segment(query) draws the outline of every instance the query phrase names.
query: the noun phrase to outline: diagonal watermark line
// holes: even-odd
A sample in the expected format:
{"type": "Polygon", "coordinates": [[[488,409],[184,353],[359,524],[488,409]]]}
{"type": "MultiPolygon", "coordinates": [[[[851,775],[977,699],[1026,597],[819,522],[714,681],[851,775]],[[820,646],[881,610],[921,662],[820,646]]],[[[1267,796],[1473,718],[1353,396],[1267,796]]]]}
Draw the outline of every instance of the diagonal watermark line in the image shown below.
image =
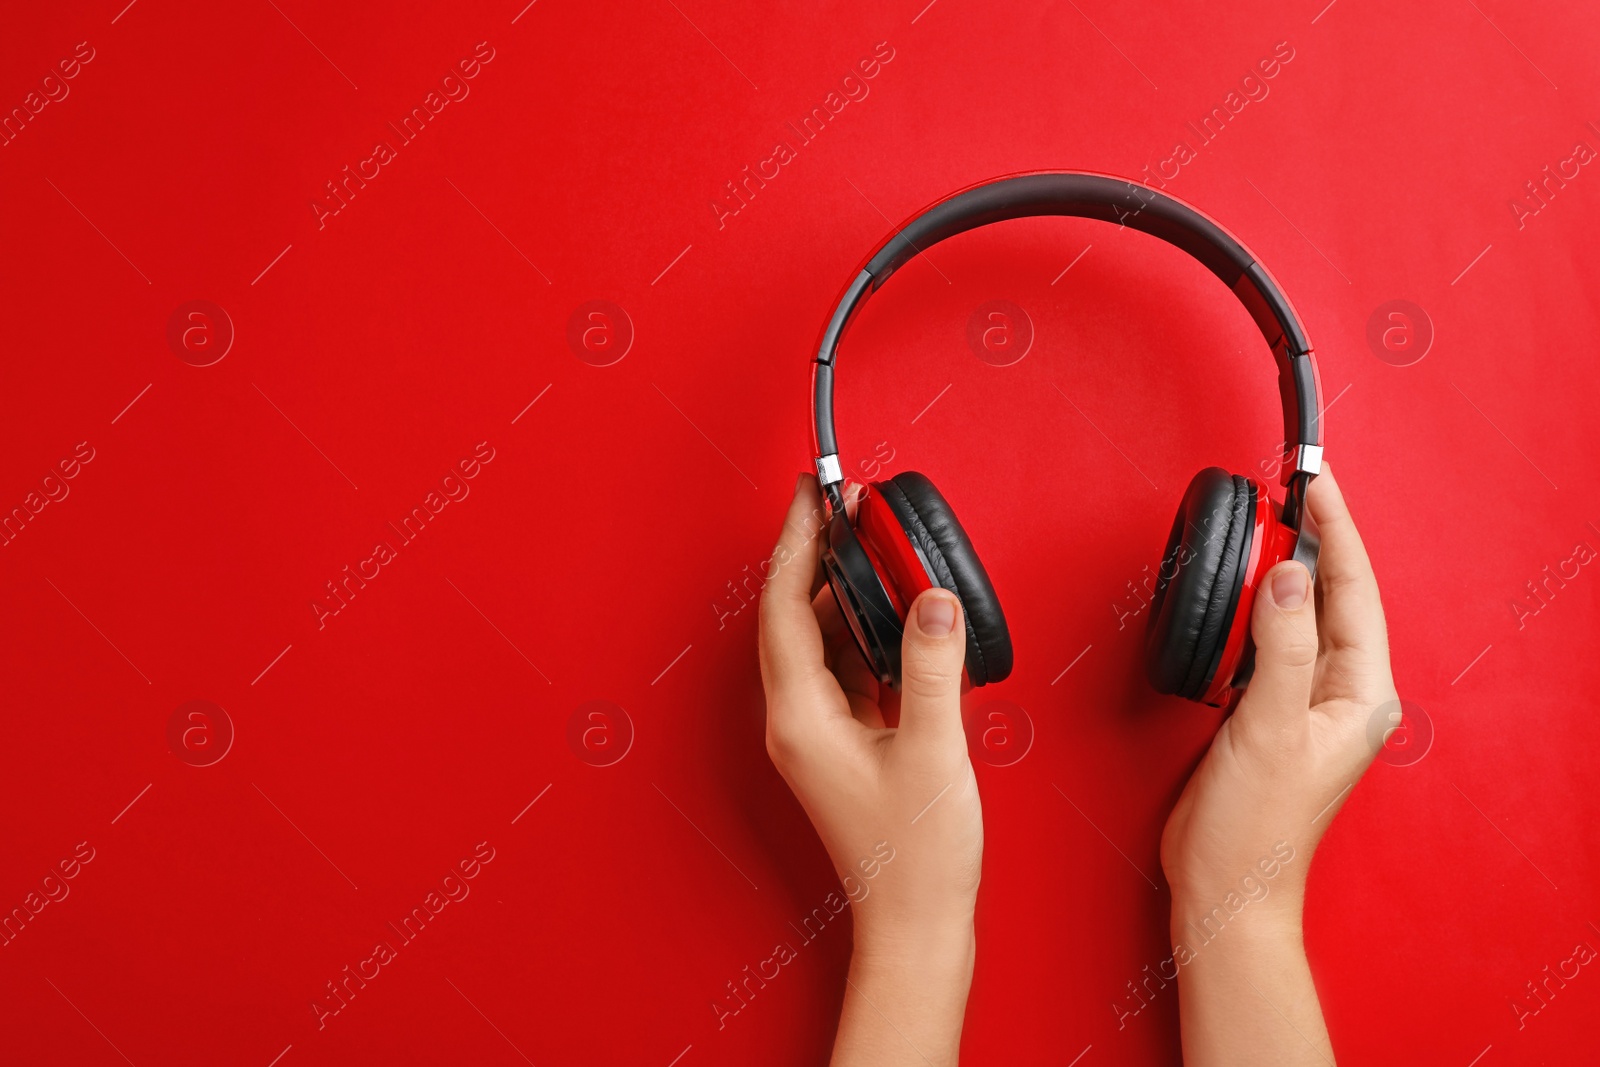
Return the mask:
{"type": "Polygon", "coordinates": [[[550,383],[511,420],[511,424],[513,425],[546,394],[553,385],[554,382],[550,383]]]}
{"type": "Polygon", "coordinates": [[[758,887],[740,867],[687,815],[655,782],[651,783],[663,797],[725,860],[731,866],[755,889],[759,891],[758,887]]]}
{"type": "Polygon", "coordinates": [[[653,387],[709,444],[755,489],[760,489],[749,477],[691,418],[656,385],[652,382],[653,387]]]}
{"type": "Polygon", "coordinates": [[[553,684],[540,668],[471,600],[447,576],[446,581],[489,625],[549,684],[553,684]]]}
{"type": "Polygon", "coordinates": [[[1083,657],[1092,647],[1092,643],[1084,648],[1051,683],[1053,685],[1060,681],[1083,657]]]}
{"type": "Polygon", "coordinates": [[[506,1042],[515,1051],[532,1067],[533,1063],[491,1019],[472,1001],[447,977],[444,977],[448,984],[492,1027],[506,1042]]]}
{"type": "Polygon", "coordinates": [[[1265,1002],[1301,1037],[1302,1041],[1324,1061],[1333,1067],[1333,1061],[1316,1045],[1271,1001],[1261,991],[1247,976],[1246,980],[1261,998],[1265,1002]]]}
{"type": "Polygon", "coordinates": [[[300,27],[296,24],[271,0],[266,1],[302,36],[313,49],[351,85],[353,90],[360,91],[357,85],[328,57],[326,53],[309,38],[300,27]]]}
{"type": "Polygon", "coordinates": [[[550,782],[531,802],[511,820],[512,826],[524,816],[549,790],[554,785],[550,782]]]}
{"type": "Polygon", "coordinates": [[[1346,385],[1335,397],[1324,405],[1322,410],[1324,415],[1333,406],[1352,388],[1354,383],[1352,382],[1346,385]]]}
{"type": "Polygon", "coordinates": [[[111,824],[114,825],[140,799],[152,788],[153,783],[149,783],[121,811],[111,820],[111,824]]]}
{"type": "Polygon", "coordinates": [[[932,1062],[888,1016],[847,976],[847,984],[859,994],[896,1032],[929,1066],[933,1067],[932,1062]]]}
{"type": "Polygon", "coordinates": [[[488,216],[447,177],[445,179],[458,194],[466,202],[495,230],[510,247],[534,269],[547,284],[553,284],[544,273],[488,216]]]}
{"type": "Polygon", "coordinates": [[[688,245],[662,270],[650,284],[652,286],[656,285],[666,273],[670,271],[692,248],[692,243],[688,245]]]}
{"type": "Polygon", "coordinates": [[[511,21],[512,26],[533,6],[537,3],[537,0],[531,0],[511,21]]]}
{"type": "Polygon", "coordinates": [[[932,0],[915,16],[911,19],[911,24],[915,25],[919,19],[939,1],[937,0],[932,0]]]}
{"type": "Polygon", "coordinates": [[[292,647],[292,643],[285,647],[263,670],[250,684],[253,686],[280,660],[292,647]]]}
{"type": "Polygon", "coordinates": [[[1459,682],[1464,675],[1483,658],[1492,647],[1492,643],[1484,648],[1456,677],[1451,683],[1452,686],[1459,682]]]}
{"type": "Polygon", "coordinates": [[[747,83],[751,84],[752,88],[759,92],[759,87],[731,59],[710,37],[683,12],[673,0],[667,0],[670,6],[698,33],[704,38],[707,42],[747,83]]]}
{"type": "Polygon", "coordinates": [[[692,1044],[689,1045],[672,1060],[666,1067],[674,1067],[692,1048],[692,1044]]]}
{"type": "Polygon", "coordinates": [[[290,1044],[271,1061],[266,1067],[276,1067],[276,1065],[292,1048],[292,1044],[290,1044]]]}
{"type": "Polygon", "coordinates": [[[47,182],[95,231],[146,281],[148,285],[153,283],[109,237],[72,201],[46,176],[47,182]]]}
{"type": "Polygon", "coordinates": [[[953,783],[947,783],[931,801],[912,818],[911,823],[913,826],[952,787],[953,783]]]}
{"type": "Polygon", "coordinates": [[[1057,383],[1052,382],[1052,385],[1056,390],[1111,446],[1137,472],[1155,489],[1159,492],[1159,487],[1128,456],[1083,411],[1060,387],[1057,383]]]}
{"type": "Polygon", "coordinates": [[[112,26],[129,10],[139,1],[137,0],[131,0],[111,21],[112,26]]]}
{"type": "Polygon", "coordinates": [[[1126,53],[1111,40],[1072,0],[1068,0],[1069,3],[1111,47],[1151,85],[1153,89],[1159,91],[1159,87],[1150,79],[1148,75],[1131,60],[1126,53]]]}
{"type": "Polygon", "coordinates": [[[1311,23],[1313,25],[1334,6],[1337,0],[1331,0],[1317,15],[1312,18],[1311,23]]]}
{"type": "Polygon", "coordinates": [[[1490,1044],[1476,1057],[1466,1067],[1474,1067],[1492,1048],[1492,1044],[1490,1044]]]}
{"type": "Polygon", "coordinates": [[[1062,270],[1050,284],[1055,285],[1092,248],[1092,244],[1088,245],[1062,270]]]}
{"type": "Polygon", "coordinates": [[[1478,6],[1473,0],[1466,0],[1502,38],[1545,80],[1555,89],[1559,92],[1559,87],[1528,57],[1526,53],[1511,40],[1478,6]]]}
{"type": "Polygon", "coordinates": [[[249,285],[253,286],[279,261],[292,249],[292,242],[274,258],[256,277],[249,285]]]}
{"type": "Polygon", "coordinates": [[[250,783],[267,801],[318,853],[351,885],[353,889],[359,891],[359,888],[342,869],[337,866],[325,852],[310,839],[308,835],[273,802],[255,782],[250,783]]]}
{"type": "Polygon", "coordinates": [[[1096,824],[1083,811],[1055,782],[1051,784],[1067,801],[1124,859],[1135,870],[1155,889],[1159,892],[1159,887],[1148,877],[1138,865],[1134,863],[1120,847],[1096,824]]]}
{"type": "Polygon", "coordinates": [[[656,677],[650,684],[654,686],[677,662],[683,658],[692,647],[692,642],[670,662],[656,677]]]}
{"type": "Polygon", "coordinates": [[[1559,492],[1559,487],[1526,455],[1492,419],[1453,382],[1452,386],[1518,453],[1537,472],[1555,489],[1559,492]]]}
{"type": "Polygon", "coordinates": [[[1334,799],[1327,804],[1310,822],[1312,826],[1325,814],[1353,789],[1353,782],[1345,786],[1334,799]]]}
{"type": "Polygon", "coordinates": [[[259,385],[252,383],[253,386],[267,401],[320,455],[355,489],[359,490],[359,488],[340,467],[331,460],[326,453],[309,438],[299,426],[260,389],[259,385]]]}
{"type": "Polygon", "coordinates": [[[116,1046],[104,1032],[51,980],[47,977],[44,978],[52,987],[89,1025],[127,1062],[133,1067],[133,1063],[120,1048],[116,1046]]]}
{"type": "Polygon", "coordinates": [[[1452,786],[1507,842],[1521,857],[1555,889],[1559,892],[1559,887],[1540,869],[1533,862],[1485,812],[1452,781],[1452,786]]]}
{"type": "MultiPolygon", "coordinates": [[[[869,206],[882,217],[889,226],[896,228],[897,237],[904,231],[885,213],[852,181],[847,176],[845,179],[869,206]]],[[[916,252],[918,258],[924,260],[949,284],[953,284],[949,278],[920,246],[908,241],[916,252]]]]}
{"type": "Polygon", "coordinates": [[[1452,286],[1456,285],[1467,272],[1492,249],[1492,243],[1490,243],[1462,270],[1450,284],[1452,286]]]}
{"type": "Polygon", "coordinates": [[[1066,1067],[1074,1067],[1092,1047],[1091,1043],[1076,1057],[1066,1067]]]}
{"type": "Polygon", "coordinates": [[[946,385],[932,401],[927,405],[911,420],[911,424],[915,424],[935,404],[953,387],[953,382],[946,385]]]}
{"type": "Polygon", "coordinates": [[[151,389],[154,383],[150,383],[132,400],[110,421],[113,426],[129,409],[151,389]]]}
{"type": "Polygon", "coordinates": [[[46,576],[47,583],[87,622],[97,631],[108,644],[138,673],[146,680],[147,684],[153,684],[149,678],[125,655],[119,647],[115,645],[105,633],[95,624],[51,580],[46,576]]]}
{"type": "Polygon", "coordinates": [[[1279,214],[1290,227],[1320,256],[1349,284],[1353,284],[1349,278],[1338,267],[1296,224],[1247,177],[1246,181],[1275,212],[1279,214]]]}

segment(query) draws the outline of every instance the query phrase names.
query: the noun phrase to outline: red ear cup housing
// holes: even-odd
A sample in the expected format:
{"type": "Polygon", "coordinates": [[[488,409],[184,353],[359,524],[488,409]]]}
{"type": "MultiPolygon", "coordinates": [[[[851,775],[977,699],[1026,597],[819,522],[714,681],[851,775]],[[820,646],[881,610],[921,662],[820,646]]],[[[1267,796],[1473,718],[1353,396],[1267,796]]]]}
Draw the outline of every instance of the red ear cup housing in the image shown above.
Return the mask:
{"type": "Polygon", "coordinates": [[[1003,680],[1013,668],[1012,642],[998,598],[977,553],[946,500],[924,475],[906,471],[886,481],[873,483],[859,504],[853,528],[841,514],[834,517],[823,559],[828,580],[862,652],[882,682],[898,688],[904,620],[910,605],[921,592],[938,585],[961,599],[967,634],[965,669],[972,686],[1003,680]]]}
{"type": "Polygon", "coordinates": [[[1249,625],[1256,590],[1263,574],[1295,551],[1295,531],[1280,522],[1267,488],[1259,481],[1211,467],[1196,474],[1183,497],[1159,567],[1146,636],[1146,674],[1156,690],[1217,706],[1225,706],[1247,679],[1253,651],[1249,641],[1249,625]]]}
{"type": "Polygon", "coordinates": [[[917,591],[936,585],[957,595],[962,604],[967,634],[966,671],[971,685],[980,686],[1007,678],[1013,666],[1013,648],[1000,602],[979,556],[947,501],[927,477],[907,470],[885,482],[873,483],[879,499],[890,509],[922,567],[924,582],[917,591]]]}

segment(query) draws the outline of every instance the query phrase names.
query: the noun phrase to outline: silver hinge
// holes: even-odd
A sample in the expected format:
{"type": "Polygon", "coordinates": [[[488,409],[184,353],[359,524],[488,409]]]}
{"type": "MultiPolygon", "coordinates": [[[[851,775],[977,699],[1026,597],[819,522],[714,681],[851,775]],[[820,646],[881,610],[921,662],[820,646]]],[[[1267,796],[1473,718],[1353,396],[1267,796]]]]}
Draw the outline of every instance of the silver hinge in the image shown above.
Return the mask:
{"type": "Polygon", "coordinates": [[[1315,475],[1321,472],[1324,446],[1318,445],[1298,444],[1296,458],[1296,471],[1315,475]]]}

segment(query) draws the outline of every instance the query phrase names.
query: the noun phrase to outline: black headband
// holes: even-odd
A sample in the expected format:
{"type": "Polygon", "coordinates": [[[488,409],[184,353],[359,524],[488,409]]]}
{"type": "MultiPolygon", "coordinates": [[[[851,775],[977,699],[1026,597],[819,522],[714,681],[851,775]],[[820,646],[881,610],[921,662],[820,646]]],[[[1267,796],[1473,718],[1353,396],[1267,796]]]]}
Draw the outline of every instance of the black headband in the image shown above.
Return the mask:
{"type": "Polygon", "coordinates": [[[1287,454],[1292,449],[1294,464],[1284,463],[1283,482],[1290,487],[1290,513],[1298,512],[1299,489],[1320,470],[1322,446],[1320,382],[1310,344],[1296,313],[1272,277],[1236,239],[1196,210],[1156,190],[1128,180],[1080,172],[1040,172],[1002,178],[968,188],[933,205],[903,225],[877,249],[842,294],[826,324],[814,362],[814,431],[819,479],[835,507],[843,505],[838,485],[842,482],[833,415],[833,366],[844,330],[869,293],[877,290],[900,266],[935,243],[971,229],[1014,218],[1058,215],[1097,219],[1149,233],[1185,251],[1223,281],[1239,299],[1261,331],[1278,362],[1287,454]]]}

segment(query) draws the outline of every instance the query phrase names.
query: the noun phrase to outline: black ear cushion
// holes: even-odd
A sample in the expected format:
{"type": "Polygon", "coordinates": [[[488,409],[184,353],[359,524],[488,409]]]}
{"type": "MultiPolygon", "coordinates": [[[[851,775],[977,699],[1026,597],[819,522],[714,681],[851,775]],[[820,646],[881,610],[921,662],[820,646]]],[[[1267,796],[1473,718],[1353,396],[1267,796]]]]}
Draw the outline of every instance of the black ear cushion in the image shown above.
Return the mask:
{"type": "Polygon", "coordinates": [[[925,476],[908,470],[874,486],[926,561],[936,584],[956,594],[962,602],[967,633],[966,670],[974,687],[1000,681],[1009,675],[1014,660],[1011,640],[1000,603],[981,561],[947,501],[925,476]]]}
{"type": "Polygon", "coordinates": [[[1157,691],[1199,700],[1211,681],[1232,619],[1254,519],[1254,492],[1247,479],[1212,466],[1198,473],[1188,487],[1171,530],[1158,574],[1146,636],[1146,674],[1157,691]]]}

